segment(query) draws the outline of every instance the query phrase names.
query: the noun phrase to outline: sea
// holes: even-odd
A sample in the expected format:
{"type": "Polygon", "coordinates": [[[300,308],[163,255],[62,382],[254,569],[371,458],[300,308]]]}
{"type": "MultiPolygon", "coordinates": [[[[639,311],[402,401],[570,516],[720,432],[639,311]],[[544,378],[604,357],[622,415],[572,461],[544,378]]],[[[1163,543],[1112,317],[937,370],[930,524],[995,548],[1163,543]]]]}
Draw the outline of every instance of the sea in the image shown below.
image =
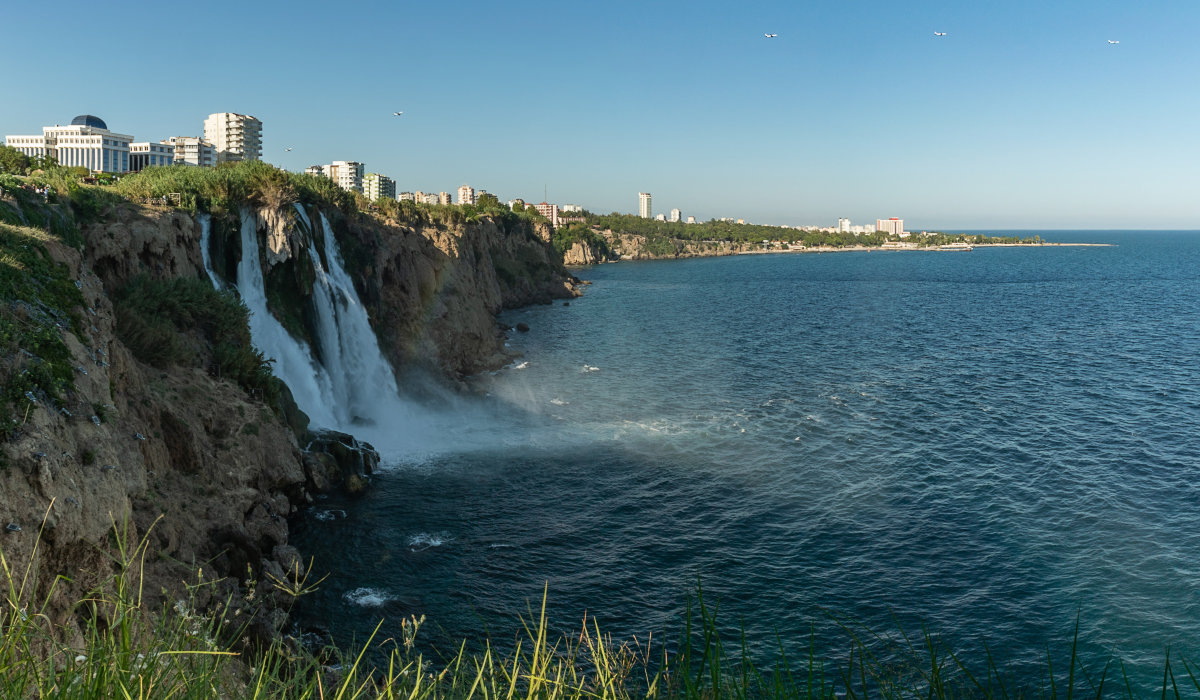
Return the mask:
{"type": "Polygon", "coordinates": [[[768,664],[780,651],[806,658],[810,643],[832,663],[844,662],[848,629],[868,640],[933,634],[981,673],[988,654],[1003,671],[1036,684],[1049,659],[1064,669],[1072,646],[1097,674],[1108,659],[1120,659],[1136,688],[1149,692],[1161,683],[1165,657],[1200,659],[1200,231],[1019,231],[1017,235],[1108,246],[976,248],[969,252],[887,251],[760,255],[606,264],[576,271],[590,283],[578,299],[505,312],[503,322],[530,326],[507,341],[520,357],[501,371],[473,378],[474,394],[441,393],[429,380],[401,379],[432,420],[380,430],[384,463],[362,498],[327,497],[295,517],[292,538],[327,578],[300,605],[302,619],[327,629],[338,643],[363,642],[383,619],[378,638],[399,638],[402,619],[425,615],[419,638],[431,659],[487,637],[503,649],[544,603],[552,631],[576,635],[584,619],[619,641],[671,645],[680,639],[687,604],[701,594],[734,645],[768,664]]]}

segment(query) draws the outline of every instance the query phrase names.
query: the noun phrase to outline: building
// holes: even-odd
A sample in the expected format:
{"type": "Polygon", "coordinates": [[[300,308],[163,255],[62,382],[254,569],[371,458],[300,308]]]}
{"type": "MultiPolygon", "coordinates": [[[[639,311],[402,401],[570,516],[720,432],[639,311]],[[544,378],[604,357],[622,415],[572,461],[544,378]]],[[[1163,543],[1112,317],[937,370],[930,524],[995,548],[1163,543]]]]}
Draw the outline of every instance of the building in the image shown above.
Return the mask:
{"type": "Polygon", "coordinates": [[[507,203],[510,209],[517,212],[521,212],[525,210],[526,206],[524,200],[521,198],[517,198],[509,201],[507,203]]]}
{"type": "Polygon", "coordinates": [[[533,205],[539,213],[550,221],[551,225],[557,227],[559,224],[559,207],[555,204],[550,204],[543,201],[542,203],[533,205]]]}
{"type": "Polygon", "coordinates": [[[422,200],[426,204],[435,205],[439,203],[439,198],[438,194],[434,193],[425,193],[422,200]]]}
{"type": "Polygon", "coordinates": [[[475,192],[473,188],[464,184],[457,189],[458,205],[471,204],[475,204],[476,200],[475,192]]]}
{"type": "Polygon", "coordinates": [[[672,222],[677,222],[681,221],[682,215],[680,209],[676,208],[672,209],[671,208],[669,220],[672,222]]]}
{"type": "Polygon", "coordinates": [[[900,235],[904,233],[903,220],[898,218],[893,217],[885,220],[881,219],[877,220],[876,230],[891,235],[900,235]]]}
{"type": "Polygon", "coordinates": [[[448,205],[452,204],[452,197],[449,192],[441,191],[438,194],[438,204],[443,205],[448,205]]]}
{"type": "MultiPolygon", "coordinates": [[[[335,161],[328,165],[313,165],[306,168],[305,173],[310,175],[326,177],[334,181],[344,190],[364,193],[363,184],[365,167],[362,163],[353,161],[335,161]]],[[[394,194],[394,181],[392,185],[394,194]]]]}
{"type": "Polygon", "coordinates": [[[845,218],[839,218],[837,221],[837,228],[838,232],[846,233],[851,232],[851,223],[849,219],[845,218]]]}
{"type": "Polygon", "coordinates": [[[583,208],[581,205],[571,204],[565,204],[561,205],[559,209],[560,213],[583,213],[583,208]]]}
{"type": "Polygon", "coordinates": [[[396,185],[394,180],[386,176],[375,173],[368,173],[363,177],[362,182],[363,191],[365,195],[371,202],[381,198],[395,199],[396,195],[396,185]]]}
{"type": "Polygon", "coordinates": [[[175,136],[159,142],[174,149],[174,163],[179,164],[203,167],[214,167],[216,163],[216,150],[213,144],[199,137],[175,136]]]}
{"type": "Polygon", "coordinates": [[[93,172],[125,173],[129,171],[130,144],[134,137],[109,131],[105,122],[101,119],[92,115],[81,115],[74,118],[69,126],[44,126],[42,135],[14,135],[5,137],[5,144],[31,157],[51,157],[60,165],[71,167],[83,167],[93,172]]]}
{"type": "Polygon", "coordinates": [[[174,161],[175,148],[170,144],[146,142],[130,143],[129,172],[139,172],[147,167],[170,166],[174,161]]]}
{"type": "Polygon", "coordinates": [[[397,201],[406,201],[415,202],[416,200],[415,196],[413,192],[402,192],[397,195],[397,201]]]}
{"type": "Polygon", "coordinates": [[[218,162],[234,162],[246,160],[260,160],[262,152],[262,122],[253,116],[230,113],[213,113],[204,122],[204,138],[215,146],[218,162]]]}
{"type": "Polygon", "coordinates": [[[639,192],[639,216],[642,218],[651,218],[651,194],[647,192],[639,192]]]}
{"type": "Polygon", "coordinates": [[[656,221],[660,221],[664,222],[668,219],[667,218],[665,214],[659,214],[654,217],[656,221]]]}
{"type": "Polygon", "coordinates": [[[691,224],[695,224],[696,222],[695,216],[691,215],[689,215],[686,220],[686,223],[691,224]]]}

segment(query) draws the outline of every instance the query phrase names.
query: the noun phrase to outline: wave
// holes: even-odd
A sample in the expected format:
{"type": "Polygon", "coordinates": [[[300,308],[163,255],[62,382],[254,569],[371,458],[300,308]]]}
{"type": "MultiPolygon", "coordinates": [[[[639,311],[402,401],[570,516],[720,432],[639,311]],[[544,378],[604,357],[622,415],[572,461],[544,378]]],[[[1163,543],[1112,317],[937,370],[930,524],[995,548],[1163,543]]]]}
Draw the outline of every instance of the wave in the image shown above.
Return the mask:
{"type": "Polygon", "coordinates": [[[408,538],[408,544],[412,552],[418,552],[441,546],[453,540],[449,534],[443,532],[441,533],[419,533],[408,538]]]}
{"type": "Polygon", "coordinates": [[[343,598],[347,603],[361,607],[381,607],[394,598],[385,592],[378,589],[366,587],[360,587],[348,592],[343,595],[343,598]]]}

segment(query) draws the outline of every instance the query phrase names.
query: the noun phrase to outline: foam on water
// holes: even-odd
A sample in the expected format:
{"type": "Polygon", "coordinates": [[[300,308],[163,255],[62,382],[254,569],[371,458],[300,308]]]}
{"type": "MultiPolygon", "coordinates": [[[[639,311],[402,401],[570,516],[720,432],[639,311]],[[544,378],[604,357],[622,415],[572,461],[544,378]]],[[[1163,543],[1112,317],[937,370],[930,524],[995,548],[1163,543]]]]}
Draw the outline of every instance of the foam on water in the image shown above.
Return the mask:
{"type": "Polygon", "coordinates": [[[375,608],[383,606],[393,599],[388,593],[376,588],[364,587],[360,587],[347,592],[343,596],[344,601],[357,607],[375,608]]]}

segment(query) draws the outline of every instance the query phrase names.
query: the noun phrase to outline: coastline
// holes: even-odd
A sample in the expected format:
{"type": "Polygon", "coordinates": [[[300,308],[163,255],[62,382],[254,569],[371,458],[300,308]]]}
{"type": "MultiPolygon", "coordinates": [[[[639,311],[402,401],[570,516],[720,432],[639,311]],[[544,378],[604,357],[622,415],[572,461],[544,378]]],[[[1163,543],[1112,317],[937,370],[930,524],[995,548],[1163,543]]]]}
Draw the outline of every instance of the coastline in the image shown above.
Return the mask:
{"type": "Polygon", "coordinates": [[[732,253],[736,255],[747,255],[793,253],[873,252],[969,252],[974,248],[999,248],[1012,247],[1031,248],[1054,247],[1115,247],[1110,243],[1060,243],[1044,242],[1042,243],[988,243],[970,244],[970,248],[956,249],[949,249],[932,246],[901,248],[884,248],[877,246],[857,246],[829,247],[825,246],[788,249],[746,250],[732,253]]]}

